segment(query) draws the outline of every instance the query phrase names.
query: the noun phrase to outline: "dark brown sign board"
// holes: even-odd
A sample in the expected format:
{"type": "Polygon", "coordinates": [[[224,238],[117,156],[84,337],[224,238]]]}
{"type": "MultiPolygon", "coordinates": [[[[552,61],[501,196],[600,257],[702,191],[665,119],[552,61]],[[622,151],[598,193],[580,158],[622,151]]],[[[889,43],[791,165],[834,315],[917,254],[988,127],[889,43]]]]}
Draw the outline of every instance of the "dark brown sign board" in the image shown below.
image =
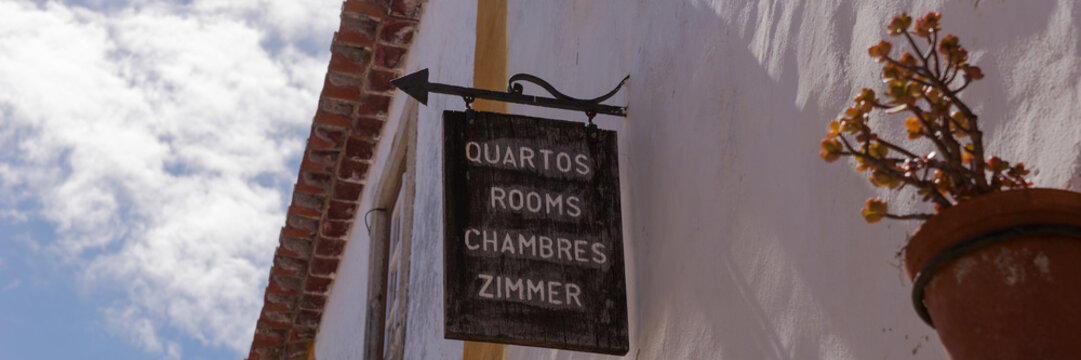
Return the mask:
{"type": "Polygon", "coordinates": [[[591,135],[583,123],[475,111],[473,120],[467,121],[465,112],[445,111],[444,116],[444,235],[445,338],[575,350],[625,356],[629,348],[616,132],[598,129],[591,135]]]}

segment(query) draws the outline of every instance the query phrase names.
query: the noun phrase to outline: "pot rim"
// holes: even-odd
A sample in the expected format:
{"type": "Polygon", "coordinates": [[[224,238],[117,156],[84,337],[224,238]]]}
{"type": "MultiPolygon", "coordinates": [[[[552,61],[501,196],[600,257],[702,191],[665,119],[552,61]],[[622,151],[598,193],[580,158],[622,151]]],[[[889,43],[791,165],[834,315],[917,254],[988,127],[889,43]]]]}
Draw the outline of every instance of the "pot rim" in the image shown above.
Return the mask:
{"type": "Polygon", "coordinates": [[[910,280],[937,254],[966,239],[998,230],[1022,225],[1041,224],[1060,224],[1081,226],[1081,193],[1058,189],[1042,188],[1025,189],[994,192],[973,198],[946,209],[929,219],[917,229],[907,241],[902,256],[905,267],[910,280]]]}
{"type": "Polygon", "coordinates": [[[934,329],[934,324],[923,302],[925,287],[941,268],[975,250],[1013,239],[1049,236],[1081,239],[1081,193],[1055,189],[1037,188],[997,192],[977,197],[945,210],[928,220],[910,239],[904,250],[903,259],[906,271],[913,283],[912,300],[917,314],[934,329]]]}

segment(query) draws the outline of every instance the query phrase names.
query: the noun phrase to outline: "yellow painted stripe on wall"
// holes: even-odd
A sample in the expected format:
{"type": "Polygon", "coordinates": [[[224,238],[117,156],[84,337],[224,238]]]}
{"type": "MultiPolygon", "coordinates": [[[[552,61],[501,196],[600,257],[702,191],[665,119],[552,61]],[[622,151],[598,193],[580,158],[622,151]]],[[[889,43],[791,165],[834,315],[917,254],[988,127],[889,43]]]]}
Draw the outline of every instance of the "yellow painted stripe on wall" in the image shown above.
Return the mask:
{"type": "MultiPolygon", "coordinates": [[[[499,91],[506,91],[507,69],[507,0],[478,0],[478,5],[476,29],[476,38],[473,86],[477,88],[499,91]]],[[[478,99],[475,103],[474,108],[481,111],[507,112],[507,103],[478,99]]]]}
{"type": "MultiPolygon", "coordinates": [[[[477,88],[499,91],[506,91],[507,69],[507,0],[478,0],[475,52],[473,86],[477,88]]],[[[463,354],[463,360],[503,360],[505,345],[499,344],[466,341],[464,345],[463,354]]],[[[473,105],[475,110],[506,113],[508,107],[506,103],[479,99],[473,105]]]]}

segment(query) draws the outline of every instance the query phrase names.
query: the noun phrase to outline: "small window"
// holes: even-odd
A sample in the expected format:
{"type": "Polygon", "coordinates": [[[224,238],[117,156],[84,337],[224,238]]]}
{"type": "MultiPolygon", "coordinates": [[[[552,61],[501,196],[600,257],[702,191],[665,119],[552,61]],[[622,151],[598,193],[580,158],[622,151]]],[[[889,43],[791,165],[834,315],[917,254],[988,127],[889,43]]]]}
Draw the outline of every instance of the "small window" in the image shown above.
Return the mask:
{"type": "MultiPolygon", "coordinates": [[[[405,320],[406,305],[404,300],[408,286],[408,252],[402,240],[404,222],[402,216],[402,208],[408,205],[404,201],[405,186],[402,186],[398,193],[389,221],[388,252],[387,266],[386,319],[384,327],[384,359],[400,359],[404,344],[405,320]]],[[[403,179],[409,178],[403,174],[403,179]]]]}
{"type": "Polygon", "coordinates": [[[378,175],[373,182],[377,188],[370,215],[365,215],[365,221],[372,221],[368,232],[370,241],[368,299],[365,329],[364,358],[394,360],[403,359],[407,319],[412,219],[415,180],[416,102],[411,100],[394,136],[389,156],[381,169],[373,169],[378,175]]]}

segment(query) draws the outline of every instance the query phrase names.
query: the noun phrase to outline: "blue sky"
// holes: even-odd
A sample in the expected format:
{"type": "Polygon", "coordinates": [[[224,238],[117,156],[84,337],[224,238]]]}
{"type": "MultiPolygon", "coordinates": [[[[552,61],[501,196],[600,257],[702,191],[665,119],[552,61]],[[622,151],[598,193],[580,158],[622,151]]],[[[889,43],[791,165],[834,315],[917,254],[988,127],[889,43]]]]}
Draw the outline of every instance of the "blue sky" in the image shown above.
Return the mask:
{"type": "Polygon", "coordinates": [[[252,337],[273,252],[329,56],[327,50],[338,20],[341,0],[127,0],[36,1],[0,0],[0,107],[0,346],[7,359],[209,359],[244,358],[252,337]]]}

